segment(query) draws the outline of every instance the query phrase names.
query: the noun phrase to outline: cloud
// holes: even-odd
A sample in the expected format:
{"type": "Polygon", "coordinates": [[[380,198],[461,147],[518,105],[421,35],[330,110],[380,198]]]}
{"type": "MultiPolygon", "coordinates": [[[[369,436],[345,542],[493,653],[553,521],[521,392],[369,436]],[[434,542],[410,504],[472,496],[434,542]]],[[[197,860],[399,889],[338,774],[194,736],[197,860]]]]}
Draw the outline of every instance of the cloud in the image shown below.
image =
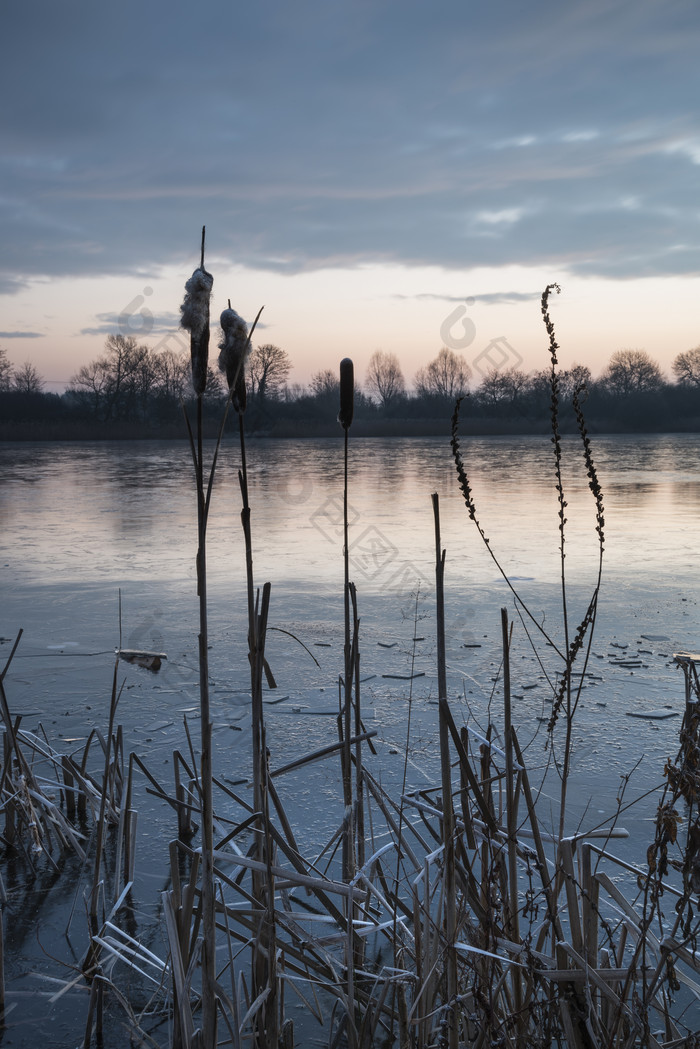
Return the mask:
{"type": "Polygon", "coordinates": [[[41,333],[29,331],[0,331],[0,338],[7,339],[40,338],[44,338],[44,333],[41,333]]]}
{"type": "MultiPolygon", "coordinates": [[[[120,313],[107,312],[95,314],[97,324],[81,328],[78,334],[87,336],[116,335],[132,336],[137,339],[150,339],[163,335],[170,335],[180,331],[180,313],[166,312],[156,315],[150,312],[143,304],[145,300],[143,296],[139,296],[120,313]]],[[[264,330],[268,326],[260,319],[256,326],[256,331],[264,330]]],[[[212,331],[216,330],[216,318],[212,318],[212,331]]],[[[188,340],[190,335],[181,332],[183,339],[188,340]]]]}
{"type": "Polygon", "coordinates": [[[459,296],[437,293],[395,294],[392,298],[404,300],[412,299],[444,301],[450,303],[465,303],[469,305],[514,305],[524,302],[539,301],[541,297],[541,291],[526,292],[510,291],[499,291],[501,292],[482,293],[475,295],[463,295],[459,296]]]}
{"type": "Polygon", "coordinates": [[[478,212],[474,217],[474,222],[484,224],[488,226],[511,226],[518,222],[527,212],[527,208],[517,207],[511,207],[498,210],[486,210],[478,212]]]}
{"type": "Polygon", "coordinates": [[[145,297],[140,296],[119,313],[106,312],[95,314],[98,324],[80,329],[79,335],[112,335],[119,334],[138,338],[168,333],[179,328],[180,322],[180,313],[171,312],[155,315],[143,305],[145,297]]]}
{"type": "Polygon", "coordinates": [[[28,279],[24,277],[18,278],[15,274],[2,272],[2,265],[0,262],[0,295],[13,295],[25,289],[29,283],[28,279]]]}
{"type": "MultiPolygon", "coordinates": [[[[620,278],[700,271],[700,221],[696,202],[700,119],[690,101],[696,97],[700,22],[684,0],[641,0],[636,4],[596,0],[568,5],[503,3],[466,9],[461,0],[444,0],[435,12],[420,0],[385,0],[330,6],[323,0],[232,6],[222,0],[209,0],[202,18],[170,0],[108,6],[33,0],[10,8],[5,21],[6,49],[0,80],[13,104],[1,112],[0,235],[4,248],[0,292],[9,293],[28,278],[94,274],[156,275],[166,266],[190,271],[202,223],[207,223],[210,250],[227,261],[287,273],[384,261],[457,268],[527,264],[620,278]]],[[[90,334],[102,334],[114,319],[103,316],[90,334]]]]}
{"type": "Polygon", "coordinates": [[[527,292],[507,291],[509,292],[497,292],[482,294],[476,296],[476,302],[485,305],[512,305],[525,302],[538,301],[541,299],[541,291],[527,292]]]}

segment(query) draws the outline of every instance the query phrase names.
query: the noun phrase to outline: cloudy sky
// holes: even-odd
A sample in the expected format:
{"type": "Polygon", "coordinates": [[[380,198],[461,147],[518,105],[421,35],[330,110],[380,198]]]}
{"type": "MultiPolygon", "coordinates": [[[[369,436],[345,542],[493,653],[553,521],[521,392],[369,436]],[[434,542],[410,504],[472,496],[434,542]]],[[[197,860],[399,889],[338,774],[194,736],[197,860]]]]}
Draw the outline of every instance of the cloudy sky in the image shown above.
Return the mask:
{"type": "Polygon", "coordinates": [[[219,0],[138,0],[105,5],[71,0],[25,0],[4,10],[0,163],[0,343],[16,364],[30,359],[57,390],[80,365],[98,356],[109,332],[133,333],[154,347],[182,345],[177,325],[183,283],[198,260],[201,226],[205,224],[216,311],[231,303],[249,320],[264,303],[262,338],[289,351],[298,383],[350,353],[360,374],[374,349],[397,352],[408,378],[447,342],[478,370],[495,339],[510,362],[529,370],[546,364],[547,339],[539,317],[539,294],[553,280],[563,287],[553,310],[564,363],[585,362],[598,373],[616,348],[645,347],[669,373],[674,355],[700,343],[700,11],[695,0],[532,0],[528,5],[512,0],[259,0],[256,4],[219,0]]]}

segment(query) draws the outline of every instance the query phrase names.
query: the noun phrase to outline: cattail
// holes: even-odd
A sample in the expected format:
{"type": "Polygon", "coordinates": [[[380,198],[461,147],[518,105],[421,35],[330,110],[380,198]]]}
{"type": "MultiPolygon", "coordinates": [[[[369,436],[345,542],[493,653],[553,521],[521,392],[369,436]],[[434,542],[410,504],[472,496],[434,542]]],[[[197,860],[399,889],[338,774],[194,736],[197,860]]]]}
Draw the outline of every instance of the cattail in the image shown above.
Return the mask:
{"type": "Polygon", "coordinates": [[[190,332],[191,354],[193,388],[196,396],[200,396],[204,393],[207,379],[209,336],[209,310],[210,298],[213,285],[213,277],[204,269],[204,228],[202,234],[202,255],[200,267],[195,270],[185,286],[186,294],[181,309],[181,326],[190,332]]]}
{"type": "Polygon", "coordinates": [[[338,416],[338,421],[345,430],[348,430],[352,422],[353,417],[354,395],[354,367],[351,358],[344,358],[340,363],[340,408],[338,416]]]}
{"type": "Polygon", "coordinates": [[[246,403],[246,391],[244,369],[245,359],[249,354],[251,349],[246,323],[230,306],[229,301],[229,308],[223,311],[220,318],[222,334],[219,344],[220,352],[218,362],[220,371],[225,374],[229,388],[234,387],[233,402],[235,409],[241,413],[245,411],[246,403]]]}

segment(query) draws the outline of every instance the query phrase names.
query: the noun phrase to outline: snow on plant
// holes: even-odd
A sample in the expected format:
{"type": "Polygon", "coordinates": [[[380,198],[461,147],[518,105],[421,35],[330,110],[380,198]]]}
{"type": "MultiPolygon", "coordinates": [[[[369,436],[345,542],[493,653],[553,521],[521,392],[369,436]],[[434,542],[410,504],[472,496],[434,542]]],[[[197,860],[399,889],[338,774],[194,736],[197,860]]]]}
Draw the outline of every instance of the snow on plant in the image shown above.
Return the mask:
{"type": "Polygon", "coordinates": [[[209,332],[209,310],[213,281],[212,275],[205,270],[203,264],[195,270],[185,286],[186,295],[181,308],[181,327],[190,331],[191,345],[192,378],[195,395],[200,396],[205,390],[207,377],[209,332]]]}
{"type": "Polygon", "coordinates": [[[245,410],[246,395],[244,373],[245,358],[250,355],[251,344],[246,323],[235,310],[231,309],[229,301],[229,308],[224,310],[220,317],[222,333],[219,343],[220,352],[218,362],[220,371],[225,374],[229,389],[233,391],[233,405],[239,413],[245,410]]]}

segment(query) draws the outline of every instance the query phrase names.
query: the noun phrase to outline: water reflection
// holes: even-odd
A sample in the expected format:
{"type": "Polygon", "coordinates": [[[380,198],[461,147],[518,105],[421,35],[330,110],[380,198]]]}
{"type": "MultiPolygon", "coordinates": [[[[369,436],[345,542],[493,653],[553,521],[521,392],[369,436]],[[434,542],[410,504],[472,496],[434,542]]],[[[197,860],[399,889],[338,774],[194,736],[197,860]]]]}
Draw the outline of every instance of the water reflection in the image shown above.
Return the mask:
{"type": "MultiPolygon", "coordinates": [[[[187,566],[194,549],[194,493],[189,450],[185,442],[128,442],[72,445],[4,445],[0,450],[0,516],[3,526],[3,550],[13,581],[41,583],[141,577],[150,580],[191,577],[187,566]]],[[[432,541],[431,491],[440,492],[445,544],[452,559],[468,558],[470,575],[482,582],[492,576],[492,567],[468,521],[445,439],[391,439],[351,441],[350,496],[353,542],[364,536],[365,556],[371,546],[379,560],[360,575],[363,585],[376,593],[387,585],[388,572],[379,570],[381,547],[395,574],[409,563],[417,573],[431,573],[432,541]]],[[[700,439],[694,435],[596,438],[593,444],[606,504],[607,578],[623,580],[643,564],[646,575],[680,579],[688,569],[688,549],[697,544],[696,508],[700,501],[700,439]]],[[[336,585],[340,540],[337,515],[342,495],[342,441],[251,441],[250,484],[258,572],[278,583],[292,581],[323,588],[336,585]]],[[[514,570],[528,566],[528,574],[542,580],[557,578],[558,538],[551,443],[547,437],[465,438],[463,449],[482,523],[494,546],[514,570]]],[[[232,443],[223,449],[212,501],[210,540],[213,562],[224,565],[228,580],[239,578],[239,452],[232,443]]],[[[594,508],[575,437],[564,440],[571,573],[578,576],[595,555],[594,508]]]]}

